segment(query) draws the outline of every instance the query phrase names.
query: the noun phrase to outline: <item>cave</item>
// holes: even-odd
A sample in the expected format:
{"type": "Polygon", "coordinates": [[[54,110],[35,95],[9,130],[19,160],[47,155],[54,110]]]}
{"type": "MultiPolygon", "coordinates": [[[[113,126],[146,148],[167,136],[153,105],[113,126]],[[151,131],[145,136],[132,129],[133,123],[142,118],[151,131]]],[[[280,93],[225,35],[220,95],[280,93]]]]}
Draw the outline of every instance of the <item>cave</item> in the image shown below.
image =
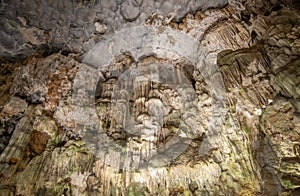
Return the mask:
{"type": "Polygon", "coordinates": [[[300,3],[296,0],[125,0],[1,0],[0,6],[0,196],[50,195],[128,195],[132,196],[173,195],[275,196],[279,195],[294,196],[300,195],[300,3]]]}

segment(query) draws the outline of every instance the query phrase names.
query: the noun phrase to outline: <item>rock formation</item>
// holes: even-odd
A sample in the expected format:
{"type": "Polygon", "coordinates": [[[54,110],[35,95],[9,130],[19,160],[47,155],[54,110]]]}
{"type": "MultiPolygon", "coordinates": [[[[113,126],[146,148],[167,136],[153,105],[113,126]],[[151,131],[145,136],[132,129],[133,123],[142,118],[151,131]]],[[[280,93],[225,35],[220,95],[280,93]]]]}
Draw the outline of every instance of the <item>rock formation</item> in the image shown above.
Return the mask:
{"type": "Polygon", "coordinates": [[[297,1],[232,0],[194,1],[172,0],[147,1],[139,0],[75,0],[8,1],[2,0],[0,6],[0,137],[0,195],[300,195],[300,5],[297,1]]]}

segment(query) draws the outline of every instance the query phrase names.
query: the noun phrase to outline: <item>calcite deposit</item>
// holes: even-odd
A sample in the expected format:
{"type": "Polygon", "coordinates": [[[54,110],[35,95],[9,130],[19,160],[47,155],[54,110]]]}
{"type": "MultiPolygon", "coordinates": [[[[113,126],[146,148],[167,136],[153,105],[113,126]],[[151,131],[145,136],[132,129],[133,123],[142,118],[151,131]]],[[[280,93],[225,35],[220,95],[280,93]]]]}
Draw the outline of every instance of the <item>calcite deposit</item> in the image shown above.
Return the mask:
{"type": "Polygon", "coordinates": [[[75,0],[8,1],[2,0],[0,6],[0,195],[221,195],[300,195],[300,10],[300,4],[295,0],[247,0],[214,0],[210,1],[174,0],[75,0]]]}

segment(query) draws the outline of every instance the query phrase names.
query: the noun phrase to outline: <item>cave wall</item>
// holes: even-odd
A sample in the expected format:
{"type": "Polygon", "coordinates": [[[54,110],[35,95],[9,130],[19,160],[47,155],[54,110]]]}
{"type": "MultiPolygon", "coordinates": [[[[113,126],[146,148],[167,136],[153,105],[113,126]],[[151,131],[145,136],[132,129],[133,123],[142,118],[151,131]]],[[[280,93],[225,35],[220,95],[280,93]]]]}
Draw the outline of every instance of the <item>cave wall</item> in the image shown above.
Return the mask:
{"type": "Polygon", "coordinates": [[[1,58],[0,77],[0,195],[298,195],[300,186],[300,86],[300,17],[298,1],[246,1],[240,0],[222,1],[56,1],[1,1],[0,54],[1,58]]]}

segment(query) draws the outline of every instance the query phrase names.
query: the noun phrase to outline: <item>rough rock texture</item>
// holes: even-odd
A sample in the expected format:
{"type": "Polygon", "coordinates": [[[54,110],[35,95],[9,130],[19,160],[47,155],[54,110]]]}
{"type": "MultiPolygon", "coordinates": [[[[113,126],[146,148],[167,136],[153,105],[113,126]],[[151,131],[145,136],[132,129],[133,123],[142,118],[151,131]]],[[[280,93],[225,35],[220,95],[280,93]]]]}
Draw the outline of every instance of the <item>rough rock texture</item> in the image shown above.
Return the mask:
{"type": "Polygon", "coordinates": [[[16,0],[14,1],[2,1],[0,9],[1,15],[1,26],[0,39],[1,57],[6,59],[13,60],[21,59],[35,51],[42,51],[46,53],[63,51],[65,53],[75,52],[81,54],[91,49],[95,43],[102,39],[104,33],[109,34],[122,29],[134,26],[141,25],[146,19],[150,15],[154,12],[166,16],[170,13],[178,21],[184,17],[187,13],[214,7],[221,7],[227,5],[227,0],[215,0],[211,1],[199,0],[196,1],[176,0],[169,1],[165,0],[156,1],[128,0],[129,1],[119,0],[82,0],[51,1],[46,0],[38,1],[32,1],[28,0],[20,2],[16,0]]]}
{"type": "Polygon", "coordinates": [[[145,1],[139,0],[117,1],[61,1],[45,0],[41,1],[1,1],[0,58],[0,195],[300,195],[300,14],[298,1],[262,0],[247,1],[239,0],[225,1],[145,1]]]}

